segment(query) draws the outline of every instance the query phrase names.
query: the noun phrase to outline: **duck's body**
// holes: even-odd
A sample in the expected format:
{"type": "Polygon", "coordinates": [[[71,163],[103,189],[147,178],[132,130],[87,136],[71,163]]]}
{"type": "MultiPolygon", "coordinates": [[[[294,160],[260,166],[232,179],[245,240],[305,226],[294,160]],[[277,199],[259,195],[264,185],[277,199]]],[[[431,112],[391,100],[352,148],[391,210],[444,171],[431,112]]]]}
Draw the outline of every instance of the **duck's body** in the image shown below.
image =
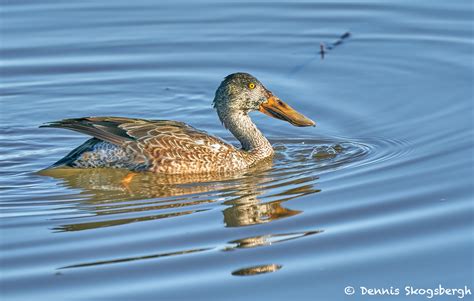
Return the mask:
{"type": "Polygon", "coordinates": [[[94,137],[72,151],[67,156],[55,163],[52,167],[65,166],[79,168],[124,168],[134,171],[149,171],[166,174],[177,174],[236,171],[248,168],[273,155],[273,149],[271,145],[250,119],[248,112],[252,110],[259,110],[274,117],[288,121],[297,126],[315,125],[312,121],[300,114],[271,94],[260,82],[250,75],[243,73],[229,75],[222,83],[216,93],[214,105],[222,122],[242,144],[242,148],[238,149],[220,139],[181,122],[164,120],[150,120],[115,117],[92,117],[64,120],[43,125],[43,127],[53,127],[71,129],[94,137]],[[250,91],[242,91],[244,86],[250,91]]]}
{"type": "Polygon", "coordinates": [[[124,168],[136,171],[150,171],[158,173],[174,174],[189,173],[222,172],[245,169],[274,153],[269,143],[261,148],[256,148],[250,151],[236,148],[220,139],[181,122],[161,120],[149,120],[113,117],[89,117],[91,118],[69,119],[49,124],[47,126],[71,129],[97,137],[90,139],[53,165],[53,167],[66,166],[80,168],[124,168]]]}

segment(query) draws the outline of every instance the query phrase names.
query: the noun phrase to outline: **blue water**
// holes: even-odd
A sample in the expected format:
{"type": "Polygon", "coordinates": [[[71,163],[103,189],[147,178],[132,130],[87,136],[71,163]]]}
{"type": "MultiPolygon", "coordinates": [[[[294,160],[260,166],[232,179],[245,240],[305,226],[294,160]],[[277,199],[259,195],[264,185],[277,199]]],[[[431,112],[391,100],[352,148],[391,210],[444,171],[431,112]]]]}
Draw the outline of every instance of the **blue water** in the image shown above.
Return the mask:
{"type": "MultiPolygon", "coordinates": [[[[405,285],[420,288],[474,288],[474,214],[473,5],[471,1],[254,1],[225,3],[209,1],[2,1],[0,5],[0,150],[1,168],[0,297],[7,300],[428,300],[427,295],[405,295],[405,285]],[[223,77],[238,70],[253,74],[275,94],[318,123],[316,128],[298,128],[255,112],[252,117],[278,151],[272,165],[229,178],[179,178],[142,174],[126,188],[119,181],[127,173],[117,170],[61,171],[45,174],[37,174],[88,138],[70,131],[38,128],[44,122],[82,116],[118,116],[179,120],[235,142],[220,123],[211,105],[214,93],[223,77]],[[364,296],[361,288],[400,288],[398,296],[364,296]],[[348,31],[350,36],[320,58],[320,43],[328,48],[348,31]],[[352,297],[343,293],[347,285],[356,288],[352,297]]],[[[431,300],[460,300],[457,296],[443,295],[431,300]]]]}

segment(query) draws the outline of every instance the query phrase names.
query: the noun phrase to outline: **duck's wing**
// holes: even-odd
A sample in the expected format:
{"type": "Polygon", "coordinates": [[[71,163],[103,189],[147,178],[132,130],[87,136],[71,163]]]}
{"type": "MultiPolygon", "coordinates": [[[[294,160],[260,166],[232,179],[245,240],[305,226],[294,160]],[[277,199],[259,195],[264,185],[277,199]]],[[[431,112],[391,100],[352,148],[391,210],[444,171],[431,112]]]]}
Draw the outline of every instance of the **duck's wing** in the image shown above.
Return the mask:
{"type": "Polygon", "coordinates": [[[182,122],[166,120],[151,120],[115,117],[84,117],[86,118],[66,119],[45,124],[39,127],[48,127],[68,129],[92,136],[104,141],[138,152],[148,157],[153,160],[160,158],[165,158],[184,161],[191,160],[199,160],[198,156],[205,160],[211,160],[220,153],[235,151],[234,147],[226,142],[203,131],[198,130],[182,122]]]}
{"type": "MultiPolygon", "coordinates": [[[[66,119],[63,120],[51,122],[42,125],[39,127],[48,127],[69,129],[75,131],[98,138],[98,139],[112,143],[116,145],[122,146],[127,142],[136,142],[138,137],[130,133],[126,128],[134,125],[138,126],[142,125],[143,128],[150,127],[150,123],[145,120],[128,118],[112,117],[86,117],[82,118],[66,119]]],[[[144,128],[141,133],[144,134],[144,128]]]]}

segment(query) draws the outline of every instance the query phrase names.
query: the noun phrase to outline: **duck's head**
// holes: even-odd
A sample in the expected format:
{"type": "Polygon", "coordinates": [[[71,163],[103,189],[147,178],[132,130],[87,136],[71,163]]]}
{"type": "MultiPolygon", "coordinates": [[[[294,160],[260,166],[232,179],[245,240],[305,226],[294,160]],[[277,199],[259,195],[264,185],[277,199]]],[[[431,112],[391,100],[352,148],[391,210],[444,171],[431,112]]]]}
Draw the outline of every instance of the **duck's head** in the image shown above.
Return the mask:
{"type": "Polygon", "coordinates": [[[224,120],[226,115],[230,113],[242,113],[247,114],[251,111],[259,111],[269,116],[286,121],[295,126],[303,127],[308,126],[314,126],[315,122],[298,112],[274,95],[258,80],[253,76],[247,73],[234,73],[227,76],[222,82],[216,92],[214,103],[214,107],[216,108],[221,120],[224,120]]]}

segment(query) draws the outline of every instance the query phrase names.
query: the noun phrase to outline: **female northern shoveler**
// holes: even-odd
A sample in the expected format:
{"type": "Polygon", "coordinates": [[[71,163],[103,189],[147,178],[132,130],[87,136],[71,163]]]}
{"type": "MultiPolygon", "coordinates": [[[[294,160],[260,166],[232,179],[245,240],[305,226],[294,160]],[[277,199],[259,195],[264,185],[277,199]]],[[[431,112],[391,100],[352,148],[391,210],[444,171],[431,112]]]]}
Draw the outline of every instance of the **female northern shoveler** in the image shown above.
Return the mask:
{"type": "Polygon", "coordinates": [[[235,73],[226,77],[217,89],[214,100],[214,106],[223,125],[241,142],[242,148],[238,149],[222,140],[181,122],[164,120],[150,120],[115,117],[90,117],[64,120],[45,124],[40,127],[51,127],[71,129],[94,137],[72,151],[66,156],[51,166],[50,168],[64,166],[79,168],[96,168],[100,167],[125,168],[134,171],[148,171],[167,174],[175,174],[236,171],[248,168],[260,161],[273,155],[272,146],[251,120],[248,114],[251,111],[258,110],[272,117],[286,121],[295,126],[315,126],[314,122],[293,109],[271,93],[252,75],[245,73],[235,73]]]}

